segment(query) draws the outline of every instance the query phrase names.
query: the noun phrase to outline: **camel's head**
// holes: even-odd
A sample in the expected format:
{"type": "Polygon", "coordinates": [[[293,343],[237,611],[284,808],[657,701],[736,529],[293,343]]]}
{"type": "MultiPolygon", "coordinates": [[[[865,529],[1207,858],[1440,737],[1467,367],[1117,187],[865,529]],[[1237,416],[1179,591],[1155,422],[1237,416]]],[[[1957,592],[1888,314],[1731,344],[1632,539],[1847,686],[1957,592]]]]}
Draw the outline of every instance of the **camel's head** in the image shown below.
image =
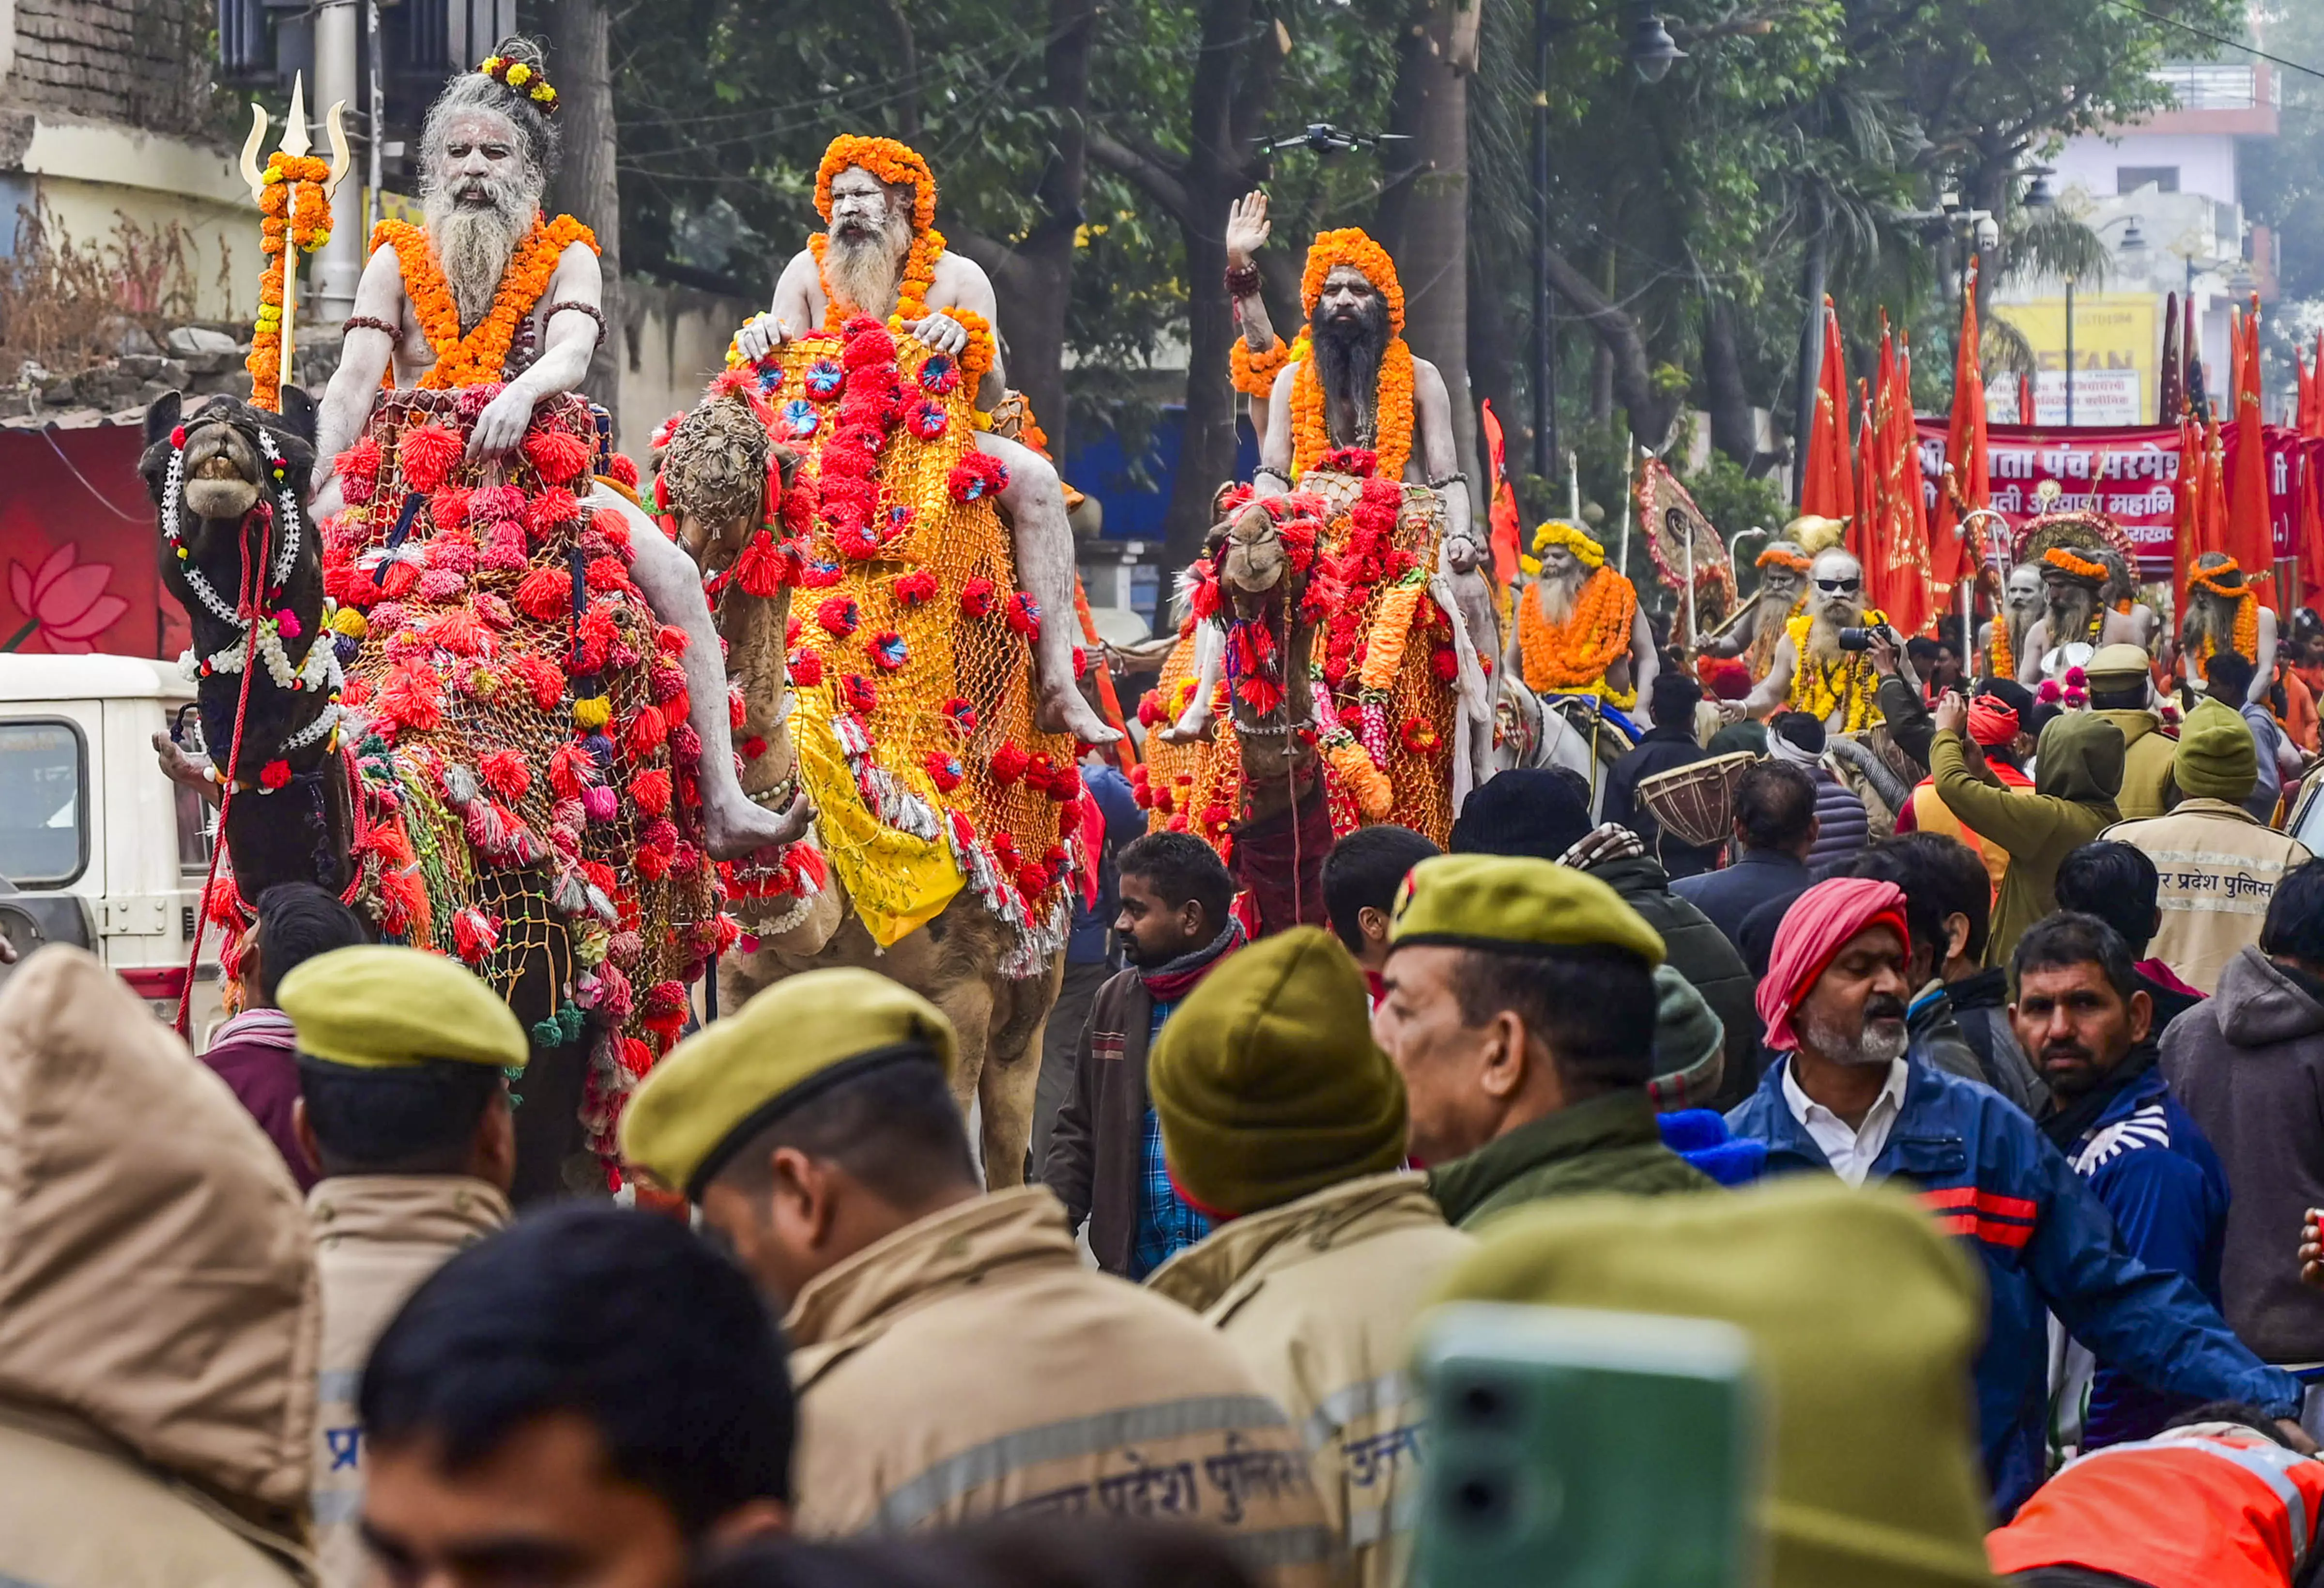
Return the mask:
{"type": "Polygon", "coordinates": [[[665,499],[677,525],[678,543],[706,576],[731,567],[782,498],[796,466],[796,455],[770,441],[762,404],[741,386],[722,376],[703,401],[659,440],[659,466],[665,499]]]}
{"type": "Polygon", "coordinates": [[[1541,701],[1520,679],[1503,672],[1496,696],[1492,760],[1496,771],[1535,766],[1545,732],[1544,710],[1541,701]]]}
{"type": "Polygon", "coordinates": [[[315,407],[304,390],[286,384],[281,391],[282,411],[278,414],[226,396],[215,396],[189,416],[183,413],[180,396],[173,392],[157,400],[146,412],[141,470],[158,507],[163,506],[173,457],[179,459],[177,505],[184,532],[190,541],[206,535],[213,525],[235,526],[262,500],[289,490],[303,500],[314,464],[315,407]]]}
{"type": "Polygon", "coordinates": [[[1256,596],[1276,588],[1290,567],[1290,555],[1275,516],[1262,502],[1251,502],[1234,512],[1212,532],[1216,547],[1213,559],[1224,589],[1239,596],[1256,596]]]}

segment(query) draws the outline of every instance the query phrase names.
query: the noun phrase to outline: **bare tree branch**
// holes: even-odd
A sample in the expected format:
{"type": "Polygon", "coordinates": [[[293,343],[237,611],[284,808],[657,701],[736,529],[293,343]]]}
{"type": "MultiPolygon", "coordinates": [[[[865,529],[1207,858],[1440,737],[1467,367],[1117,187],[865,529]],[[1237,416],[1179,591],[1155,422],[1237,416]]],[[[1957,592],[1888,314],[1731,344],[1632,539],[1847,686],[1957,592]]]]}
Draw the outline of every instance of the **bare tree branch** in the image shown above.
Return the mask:
{"type": "Polygon", "coordinates": [[[1102,130],[1093,127],[1089,133],[1088,153],[1097,163],[1134,182],[1181,225],[1188,223],[1194,208],[1184,182],[1157,162],[1122,143],[1102,130]]]}

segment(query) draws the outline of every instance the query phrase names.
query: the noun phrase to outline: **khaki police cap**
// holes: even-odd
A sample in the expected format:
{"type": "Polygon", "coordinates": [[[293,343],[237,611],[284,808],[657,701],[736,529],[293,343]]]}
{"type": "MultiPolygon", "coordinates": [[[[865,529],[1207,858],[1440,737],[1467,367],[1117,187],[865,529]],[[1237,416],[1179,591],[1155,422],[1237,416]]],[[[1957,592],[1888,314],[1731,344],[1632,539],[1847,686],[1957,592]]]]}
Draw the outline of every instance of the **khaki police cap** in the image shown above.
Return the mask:
{"type": "Polygon", "coordinates": [[[530,1051],[522,1027],[499,993],[456,961],[409,946],[359,945],[329,951],[300,964],[280,980],[275,1002],[293,1023],[300,1052],[314,1058],[363,1069],[409,1068],[437,1061],[467,1062],[513,1070],[524,1067],[530,1051]]]}
{"type": "Polygon", "coordinates": [[[2101,647],[2084,667],[2085,676],[2094,679],[2104,677],[2144,677],[2150,672],[2153,659],[2144,648],[2131,643],[2115,643],[2101,647]]]}
{"type": "Polygon", "coordinates": [[[630,1098],[620,1129],[623,1159],[661,1184],[698,1201],[700,1191],[742,1144],[787,1113],[850,1076],[893,1061],[935,1062],[949,1079],[957,1060],[953,1026],[933,1003],[894,981],[866,969],[841,966],[790,976],[759,992],[734,1013],[678,1043],[648,1075],[630,1098]]]}
{"type": "Polygon", "coordinates": [[[1391,948],[1420,943],[1526,953],[1603,945],[1634,953],[1651,967],[1663,963],[1666,951],[1660,935],[1607,884],[1579,871],[1536,858],[1467,854],[1433,856],[1414,866],[1397,897],[1389,934],[1391,948]]]}

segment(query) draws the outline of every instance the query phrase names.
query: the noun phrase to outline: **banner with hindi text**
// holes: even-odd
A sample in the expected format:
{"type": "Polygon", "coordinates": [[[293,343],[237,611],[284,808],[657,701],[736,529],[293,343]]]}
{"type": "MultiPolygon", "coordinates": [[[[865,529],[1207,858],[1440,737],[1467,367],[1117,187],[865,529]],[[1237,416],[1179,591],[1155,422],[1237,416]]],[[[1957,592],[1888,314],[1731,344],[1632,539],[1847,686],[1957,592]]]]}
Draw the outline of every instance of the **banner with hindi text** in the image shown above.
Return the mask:
{"type": "MultiPolygon", "coordinates": [[[[2181,473],[2180,432],[2174,428],[2075,429],[1994,425],[1989,429],[1990,506],[2016,527],[2043,512],[2090,511],[2104,512],[2121,525],[2140,552],[2140,577],[2154,581],[2172,577],[2175,485],[2181,473]],[[2044,498],[2043,487],[2054,481],[2055,495],[2044,498]]],[[[2300,437],[2289,428],[2270,426],[2264,430],[2276,557],[2290,557],[2298,523],[2294,482],[2300,479],[2300,437]]],[[[1915,420],[1925,494],[1933,511],[1946,460],[1947,420],[1937,415],[1915,420]]],[[[2234,448],[2236,426],[2226,426],[2228,448],[2234,448]]]]}

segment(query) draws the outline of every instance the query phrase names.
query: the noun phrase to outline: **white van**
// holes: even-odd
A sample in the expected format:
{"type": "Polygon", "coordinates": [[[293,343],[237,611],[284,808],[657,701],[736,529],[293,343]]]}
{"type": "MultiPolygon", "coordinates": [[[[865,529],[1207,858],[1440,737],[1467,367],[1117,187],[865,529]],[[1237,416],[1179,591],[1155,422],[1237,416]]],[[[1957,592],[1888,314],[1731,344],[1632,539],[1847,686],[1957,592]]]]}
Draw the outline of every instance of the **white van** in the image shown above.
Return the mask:
{"type": "MultiPolygon", "coordinates": [[[[98,955],[167,1020],[176,1015],[209,856],[208,806],[160,772],[150,741],[184,715],[182,736],[191,750],[199,743],[193,687],[171,662],[110,655],[55,656],[0,653],[0,929],[22,956],[49,942],[75,943],[98,955]]],[[[210,928],[196,980],[190,1022],[198,1048],[220,1017],[218,930],[210,928]]]]}

